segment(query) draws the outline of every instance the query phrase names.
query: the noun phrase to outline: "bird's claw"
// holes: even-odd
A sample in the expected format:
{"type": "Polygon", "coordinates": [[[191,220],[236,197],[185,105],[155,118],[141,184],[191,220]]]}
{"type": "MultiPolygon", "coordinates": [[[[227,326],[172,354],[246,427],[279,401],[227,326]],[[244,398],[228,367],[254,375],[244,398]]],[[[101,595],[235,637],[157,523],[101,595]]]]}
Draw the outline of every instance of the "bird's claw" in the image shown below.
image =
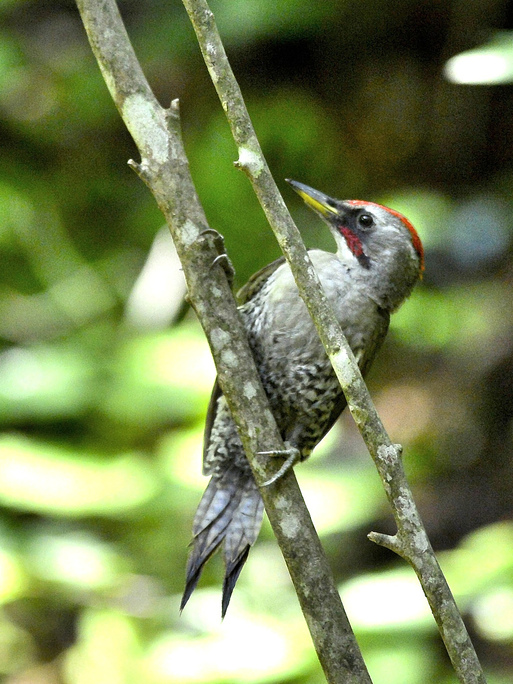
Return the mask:
{"type": "Polygon", "coordinates": [[[272,457],[278,457],[285,458],[284,462],[276,473],[271,478],[264,482],[261,486],[266,487],[276,482],[294,466],[298,462],[301,460],[299,450],[293,447],[290,447],[283,450],[258,452],[258,455],[269,455],[272,457]]]}
{"type": "Polygon", "coordinates": [[[213,243],[219,255],[212,261],[211,268],[218,264],[224,270],[231,287],[233,283],[235,275],[235,270],[231,261],[226,251],[224,237],[216,230],[210,227],[203,230],[199,235],[199,237],[207,235],[211,235],[213,238],[213,243]]]}
{"type": "Polygon", "coordinates": [[[223,254],[226,250],[224,244],[224,238],[219,231],[214,228],[204,228],[197,237],[202,237],[205,235],[212,235],[214,244],[219,254],[223,254]]]}
{"type": "Polygon", "coordinates": [[[221,253],[212,261],[211,268],[213,268],[217,263],[224,270],[230,285],[232,287],[235,275],[235,270],[231,261],[227,254],[228,253],[221,253]]]}

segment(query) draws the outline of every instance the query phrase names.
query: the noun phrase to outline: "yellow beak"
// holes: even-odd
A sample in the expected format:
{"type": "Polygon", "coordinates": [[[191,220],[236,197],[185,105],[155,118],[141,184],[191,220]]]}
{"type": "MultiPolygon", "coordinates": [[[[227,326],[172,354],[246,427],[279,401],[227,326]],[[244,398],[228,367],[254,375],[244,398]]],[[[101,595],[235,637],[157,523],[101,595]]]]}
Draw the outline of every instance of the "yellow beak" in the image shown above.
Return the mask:
{"type": "Polygon", "coordinates": [[[327,218],[337,214],[338,212],[335,206],[332,206],[334,200],[325,194],[310,187],[304,184],[290,179],[285,179],[301,197],[309,207],[316,211],[322,216],[327,218]]]}

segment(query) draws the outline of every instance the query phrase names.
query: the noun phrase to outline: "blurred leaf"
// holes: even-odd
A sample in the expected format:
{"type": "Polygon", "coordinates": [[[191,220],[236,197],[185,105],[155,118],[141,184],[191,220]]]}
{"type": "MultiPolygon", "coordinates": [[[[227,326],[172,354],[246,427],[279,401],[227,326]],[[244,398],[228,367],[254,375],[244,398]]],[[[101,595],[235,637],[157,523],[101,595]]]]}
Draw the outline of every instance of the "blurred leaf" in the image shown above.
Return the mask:
{"type": "Polygon", "coordinates": [[[231,0],[229,7],[215,0],[212,3],[212,9],[215,14],[224,39],[229,43],[248,43],[275,34],[288,34],[295,35],[302,30],[310,32],[323,28],[330,19],[336,12],[337,7],[335,3],[312,3],[307,0],[254,0],[250,3],[246,0],[231,0]]]}
{"type": "Polygon", "coordinates": [[[341,590],[343,601],[355,629],[394,630],[400,629],[421,631],[435,627],[426,599],[414,573],[410,568],[401,567],[390,571],[379,573],[372,573],[360,576],[345,583],[341,590]]]}
{"type": "MultiPolygon", "coordinates": [[[[390,676],[393,672],[393,684],[426,684],[431,681],[435,681],[440,684],[440,680],[437,676],[436,657],[436,649],[419,648],[419,642],[414,639],[408,639],[401,635],[401,641],[397,637],[392,644],[385,639],[379,643],[375,642],[366,652],[366,661],[372,680],[375,684],[392,684],[390,676]]],[[[452,684],[456,684],[456,679],[451,680],[452,684]]]]}
{"type": "Polygon", "coordinates": [[[421,350],[445,349],[454,353],[465,351],[467,355],[483,356],[487,354],[488,342],[500,334],[509,334],[509,320],[505,315],[505,307],[509,299],[509,284],[498,281],[492,281],[485,283],[473,283],[465,286],[448,288],[444,292],[417,287],[415,294],[391,319],[391,328],[403,342],[421,350]]]}
{"type": "Polygon", "coordinates": [[[0,388],[0,419],[5,422],[33,419],[63,418],[81,413],[91,403],[93,387],[92,380],[92,359],[75,345],[39,345],[25,348],[14,347],[0,354],[0,371],[3,379],[0,388]]]}
{"type": "MultiPolygon", "coordinates": [[[[513,603],[513,523],[508,521],[484,527],[469,535],[453,550],[441,552],[438,556],[443,571],[462,610],[471,612],[478,626],[490,638],[503,639],[513,639],[513,625],[510,608],[513,603]],[[493,629],[492,616],[495,623],[495,636],[490,635],[493,629]]],[[[379,630],[381,634],[400,629],[419,633],[426,630],[434,631],[435,624],[426,599],[413,571],[409,568],[399,566],[394,569],[380,573],[375,572],[357,577],[343,584],[341,594],[351,622],[357,630],[379,630]]]]}
{"type": "Polygon", "coordinates": [[[4,248],[7,244],[10,248],[15,242],[15,236],[26,229],[34,219],[34,210],[28,194],[20,191],[11,183],[1,180],[0,183],[0,210],[3,218],[0,228],[0,242],[4,248]]]}
{"type": "Polygon", "coordinates": [[[190,430],[174,430],[160,440],[156,453],[160,459],[164,473],[172,482],[192,487],[199,492],[206,486],[207,480],[202,472],[203,433],[204,429],[203,422],[195,428],[190,430]]]}
{"type": "Polygon", "coordinates": [[[85,532],[71,532],[56,534],[48,532],[33,534],[27,546],[26,554],[28,567],[32,573],[42,580],[61,583],[77,590],[93,590],[100,591],[106,589],[113,588],[119,580],[119,574],[121,570],[126,570],[126,563],[119,556],[110,545],[85,532]]]}
{"type": "Polygon", "coordinates": [[[476,628],[480,636],[491,641],[500,642],[504,642],[510,645],[513,641],[513,581],[507,585],[502,585],[494,586],[477,597],[472,606],[472,615],[476,624],[476,628]]]}
{"type": "Polygon", "coordinates": [[[329,534],[336,531],[353,529],[374,519],[382,509],[385,501],[378,478],[372,465],[367,468],[358,470],[349,468],[336,472],[314,473],[313,468],[306,474],[298,473],[305,500],[315,523],[316,528],[320,534],[329,534]]]}
{"type": "Polygon", "coordinates": [[[36,656],[35,643],[28,632],[7,619],[3,612],[0,612],[0,675],[7,675],[17,673],[32,662],[36,656]]]}
{"type": "Polygon", "coordinates": [[[4,604],[14,600],[23,595],[28,585],[28,581],[25,570],[18,555],[11,550],[2,548],[0,544],[0,604],[4,604]]]}
{"type": "Polygon", "coordinates": [[[484,590],[506,585],[513,589],[513,521],[504,521],[480,528],[463,539],[458,548],[453,551],[447,551],[440,554],[440,562],[455,593],[468,603],[475,596],[484,590]]]}
{"type": "Polygon", "coordinates": [[[115,611],[106,609],[88,609],[83,613],[79,622],[77,643],[67,654],[65,661],[66,682],[70,684],[144,684],[151,681],[139,666],[139,657],[140,647],[138,635],[131,619],[115,611]]]}
{"type": "Polygon", "coordinates": [[[109,383],[103,405],[105,412],[116,420],[125,423],[152,425],[160,423],[192,421],[205,412],[209,393],[214,381],[214,369],[208,346],[198,325],[184,324],[168,332],[142,336],[130,340],[120,349],[117,362],[114,366],[114,382],[109,383]]]}
{"type": "Polygon", "coordinates": [[[298,613],[293,619],[285,620],[247,610],[239,603],[233,606],[221,626],[219,622],[219,594],[208,590],[196,591],[193,599],[194,611],[188,610],[186,618],[191,627],[201,632],[196,638],[178,633],[164,632],[150,644],[144,663],[153,684],[171,684],[177,682],[183,684],[255,682],[275,682],[283,677],[290,678],[298,675],[311,667],[315,658],[308,634],[298,613]]]}
{"type": "Polygon", "coordinates": [[[450,58],[445,65],[444,74],[450,82],[458,84],[483,85],[493,85],[509,83],[513,82],[513,31],[500,31],[495,33],[489,41],[481,46],[458,54],[450,58]]]}
{"type": "Polygon", "coordinates": [[[131,454],[108,458],[43,444],[20,437],[6,435],[0,438],[0,504],[38,513],[71,516],[110,515],[114,516],[128,512],[150,500],[158,492],[158,483],[149,463],[139,455],[131,454]]]}

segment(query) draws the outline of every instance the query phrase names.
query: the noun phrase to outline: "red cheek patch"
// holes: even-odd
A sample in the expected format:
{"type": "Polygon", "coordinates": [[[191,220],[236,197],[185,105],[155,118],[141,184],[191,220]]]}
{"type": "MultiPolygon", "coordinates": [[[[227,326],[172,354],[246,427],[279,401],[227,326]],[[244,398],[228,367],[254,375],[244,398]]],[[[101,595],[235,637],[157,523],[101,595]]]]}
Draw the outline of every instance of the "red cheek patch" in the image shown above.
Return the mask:
{"type": "Polygon", "coordinates": [[[364,254],[362,244],[359,238],[348,228],[344,226],[339,226],[339,232],[344,236],[347,245],[349,249],[355,257],[359,257],[364,254]]]}

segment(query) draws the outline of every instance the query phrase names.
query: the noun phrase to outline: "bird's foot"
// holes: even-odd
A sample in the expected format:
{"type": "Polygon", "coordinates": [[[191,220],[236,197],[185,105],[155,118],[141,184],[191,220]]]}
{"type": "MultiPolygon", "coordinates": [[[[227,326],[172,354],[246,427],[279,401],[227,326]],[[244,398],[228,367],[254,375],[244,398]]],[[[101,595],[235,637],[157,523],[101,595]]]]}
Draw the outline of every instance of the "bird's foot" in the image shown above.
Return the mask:
{"type": "Polygon", "coordinates": [[[232,287],[235,275],[235,270],[231,260],[226,253],[221,253],[212,261],[211,268],[212,268],[217,264],[221,266],[225,272],[229,283],[231,288],[232,287]]]}
{"type": "Polygon", "coordinates": [[[276,482],[298,462],[301,460],[301,455],[299,450],[293,447],[287,447],[286,449],[275,451],[270,451],[258,452],[259,455],[268,455],[272,457],[278,457],[286,459],[277,472],[269,479],[260,485],[266,487],[276,482]]]}
{"type": "Polygon", "coordinates": [[[225,245],[224,238],[218,231],[212,228],[206,228],[205,230],[201,231],[200,236],[209,235],[213,237],[213,243],[219,255],[212,261],[211,268],[218,264],[225,272],[230,286],[233,285],[235,274],[235,270],[231,261],[227,254],[225,245]]]}

